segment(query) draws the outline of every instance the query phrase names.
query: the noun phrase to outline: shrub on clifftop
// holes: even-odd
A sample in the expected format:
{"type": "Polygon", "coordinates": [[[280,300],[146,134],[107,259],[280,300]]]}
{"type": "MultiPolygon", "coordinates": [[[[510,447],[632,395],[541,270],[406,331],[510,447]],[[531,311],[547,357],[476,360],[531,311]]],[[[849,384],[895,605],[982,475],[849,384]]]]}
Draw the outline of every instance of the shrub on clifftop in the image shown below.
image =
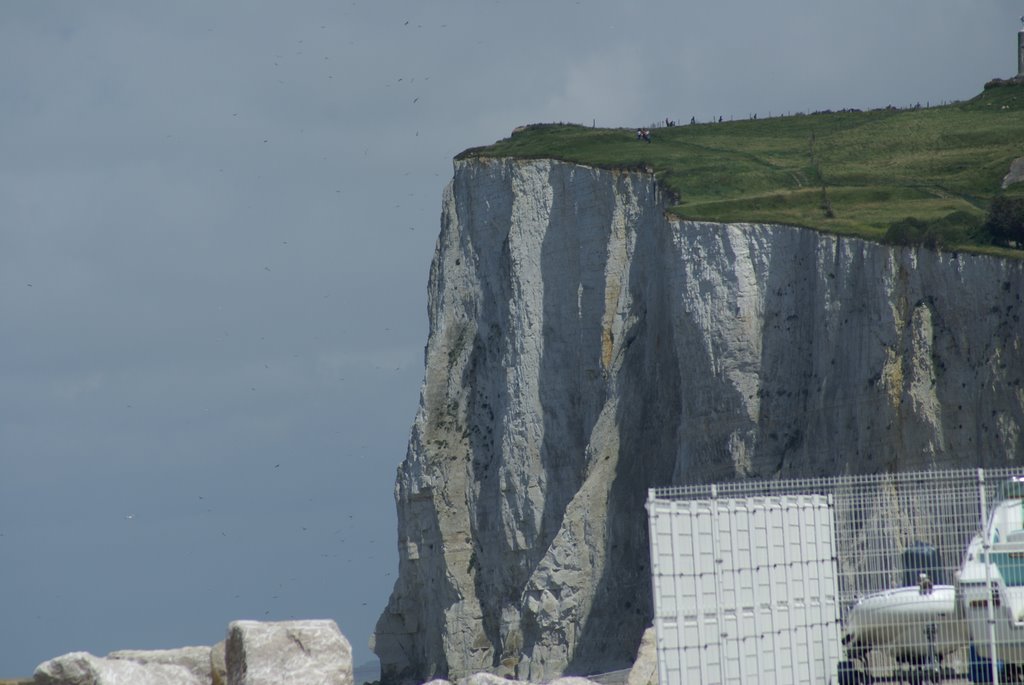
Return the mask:
{"type": "Polygon", "coordinates": [[[1024,247],[1024,198],[1011,198],[1001,194],[994,197],[990,206],[984,228],[993,243],[1009,247],[1024,247]]]}
{"type": "Polygon", "coordinates": [[[914,217],[908,217],[892,223],[884,235],[884,242],[899,245],[921,245],[934,249],[949,248],[968,243],[978,243],[981,224],[980,219],[965,211],[955,211],[939,219],[927,221],[914,217]]]}

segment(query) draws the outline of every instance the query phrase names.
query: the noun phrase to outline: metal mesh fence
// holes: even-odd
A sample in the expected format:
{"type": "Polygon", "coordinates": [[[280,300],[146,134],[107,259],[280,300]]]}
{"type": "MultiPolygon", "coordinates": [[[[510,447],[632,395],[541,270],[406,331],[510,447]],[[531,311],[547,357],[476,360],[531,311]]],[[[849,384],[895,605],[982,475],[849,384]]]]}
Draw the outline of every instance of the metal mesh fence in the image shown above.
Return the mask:
{"type": "Polygon", "coordinates": [[[775,481],[752,481],[651,489],[648,502],[661,685],[688,682],[864,683],[881,680],[908,682],[1024,682],[1024,481],[1020,469],[974,469],[775,481]],[[827,503],[827,523],[805,512],[820,502],[827,503]],[[798,542],[810,536],[817,539],[813,546],[798,542]],[[832,620],[821,620],[825,606],[832,620]],[[750,593],[729,590],[749,587],[750,593]]]}

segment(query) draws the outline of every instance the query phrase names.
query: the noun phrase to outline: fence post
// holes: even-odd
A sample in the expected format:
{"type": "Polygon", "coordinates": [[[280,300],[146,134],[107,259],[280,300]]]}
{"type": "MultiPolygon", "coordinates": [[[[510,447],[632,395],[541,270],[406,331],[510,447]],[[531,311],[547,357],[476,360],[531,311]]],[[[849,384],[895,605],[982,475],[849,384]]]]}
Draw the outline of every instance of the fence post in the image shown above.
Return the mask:
{"type": "Polygon", "coordinates": [[[721,683],[727,682],[727,666],[728,644],[722,598],[721,556],[719,538],[721,532],[720,527],[718,493],[717,483],[711,485],[711,536],[712,558],[715,598],[716,631],[715,636],[718,646],[718,675],[721,683]]]}
{"type": "Polygon", "coordinates": [[[986,590],[986,607],[989,649],[991,659],[990,668],[993,683],[998,685],[999,681],[995,631],[994,599],[992,595],[992,583],[989,551],[991,544],[988,528],[987,513],[987,501],[985,489],[985,477],[983,468],[978,468],[979,495],[981,512],[981,523],[982,545],[985,568],[986,590]]]}

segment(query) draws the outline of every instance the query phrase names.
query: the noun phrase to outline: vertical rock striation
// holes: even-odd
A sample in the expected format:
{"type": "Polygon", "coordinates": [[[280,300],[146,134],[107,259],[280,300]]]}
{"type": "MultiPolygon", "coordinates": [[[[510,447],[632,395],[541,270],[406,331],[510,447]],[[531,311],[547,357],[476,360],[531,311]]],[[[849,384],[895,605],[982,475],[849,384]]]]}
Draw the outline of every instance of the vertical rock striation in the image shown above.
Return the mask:
{"type": "Polygon", "coordinates": [[[886,246],[779,225],[724,224],[675,220],[665,213],[671,203],[649,174],[601,170],[548,160],[456,160],[454,179],[445,191],[442,226],[429,281],[429,335],[420,406],[397,481],[400,574],[374,636],[385,682],[459,676],[482,670],[534,680],[621,668],[631,661],[652,613],[644,501],[647,487],[677,483],[1009,464],[1024,458],[1024,324],[1024,262],[886,246]]]}

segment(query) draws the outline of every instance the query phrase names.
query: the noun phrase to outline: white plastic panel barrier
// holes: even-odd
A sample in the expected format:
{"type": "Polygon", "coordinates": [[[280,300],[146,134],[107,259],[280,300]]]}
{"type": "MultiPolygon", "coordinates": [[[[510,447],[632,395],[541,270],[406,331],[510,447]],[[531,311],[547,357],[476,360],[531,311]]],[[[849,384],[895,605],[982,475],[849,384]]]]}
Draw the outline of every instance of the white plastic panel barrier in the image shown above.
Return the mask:
{"type": "Polygon", "coordinates": [[[834,520],[830,495],[787,495],[729,499],[657,500],[652,491],[648,503],[659,676],[661,685],[812,684],[835,682],[837,664],[840,658],[838,590],[834,520]]]}

